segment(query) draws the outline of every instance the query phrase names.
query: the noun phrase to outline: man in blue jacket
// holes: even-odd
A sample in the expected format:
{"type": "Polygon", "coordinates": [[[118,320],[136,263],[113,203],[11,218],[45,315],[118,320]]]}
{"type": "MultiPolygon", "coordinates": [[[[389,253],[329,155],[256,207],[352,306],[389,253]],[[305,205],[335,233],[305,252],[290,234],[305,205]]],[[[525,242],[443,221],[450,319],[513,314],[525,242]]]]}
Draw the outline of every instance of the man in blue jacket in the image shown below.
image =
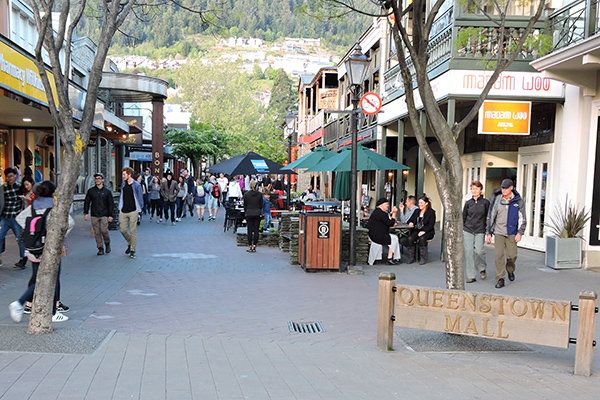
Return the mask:
{"type": "Polygon", "coordinates": [[[489,245],[492,241],[492,234],[494,234],[496,274],[496,288],[501,288],[505,286],[504,276],[507,271],[509,281],[514,281],[515,277],[515,264],[517,256],[517,243],[521,240],[522,236],[525,232],[527,221],[526,222],[525,204],[518,192],[514,189],[514,185],[512,179],[503,179],[500,191],[496,191],[492,200],[488,217],[486,241],[489,245]]]}
{"type": "Polygon", "coordinates": [[[136,257],[136,249],[137,227],[138,216],[143,207],[143,192],[140,183],[133,179],[134,170],[129,167],[124,167],[122,171],[123,184],[121,189],[121,193],[118,206],[120,211],[119,218],[120,231],[128,244],[127,250],[124,252],[132,259],[136,257]]]}

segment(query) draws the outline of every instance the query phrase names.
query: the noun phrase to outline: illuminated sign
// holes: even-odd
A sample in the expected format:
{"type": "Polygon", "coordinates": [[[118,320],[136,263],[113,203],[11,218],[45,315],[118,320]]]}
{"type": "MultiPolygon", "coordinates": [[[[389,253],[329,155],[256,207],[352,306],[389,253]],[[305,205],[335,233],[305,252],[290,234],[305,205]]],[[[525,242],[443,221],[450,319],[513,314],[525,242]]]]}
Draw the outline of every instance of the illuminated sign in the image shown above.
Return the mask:
{"type": "Polygon", "coordinates": [[[525,101],[498,101],[486,100],[483,104],[479,111],[478,126],[478,134],[504,135],[530,135],[531,109],[531,102],[525,101]]]}

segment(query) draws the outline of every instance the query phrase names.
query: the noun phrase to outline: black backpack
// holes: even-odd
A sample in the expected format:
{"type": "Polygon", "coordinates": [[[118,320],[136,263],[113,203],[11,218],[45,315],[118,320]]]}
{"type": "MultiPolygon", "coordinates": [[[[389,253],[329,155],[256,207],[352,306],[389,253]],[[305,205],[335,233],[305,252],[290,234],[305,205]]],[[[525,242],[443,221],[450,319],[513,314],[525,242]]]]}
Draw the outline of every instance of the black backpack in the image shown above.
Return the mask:
{"type": "Polygon", "coordinates": [[[52,208],[48,208],[43,214],[37,214],[33,207],[31,207],[31,216],[27,217],[25,222],[25,226],[22,232],[21,237],[23,243],[26,250],[35,257],[39,257],[43,251],[46,239],[47,231],[46,227],[47,217],[52,208]]]}

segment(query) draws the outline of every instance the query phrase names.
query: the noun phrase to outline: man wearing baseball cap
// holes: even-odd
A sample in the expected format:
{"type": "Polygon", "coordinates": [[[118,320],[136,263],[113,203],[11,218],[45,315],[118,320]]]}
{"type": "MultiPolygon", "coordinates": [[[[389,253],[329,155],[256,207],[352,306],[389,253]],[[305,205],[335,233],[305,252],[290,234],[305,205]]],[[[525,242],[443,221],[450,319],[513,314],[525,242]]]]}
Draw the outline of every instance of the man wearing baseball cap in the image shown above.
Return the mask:
{"type": "Polygon", "coordinates": [[[496,283],[495,287],[499,289],[505,286],[505,281],[504,276],[507,271],[509,281],[515,281],[515,264],[517,256],[517,243],[521,240],[522,236],[525,232],[527,222],[525,212],[525,204],[519,193],[514,188],[514,182],[510,179],[504,179],[501,184],[501,189],[494,192],[494,197],[492,200],[488,217],[486,241],[489,245],[492,241],[492,234],[494,235],[496,274],[496,283]]]}
{"type": "Polygon", "coordinates": [[[109,231],[108,230],[108,223],[113,221],[113,212],[114,204],[112,192],[104,186],[104,176],[100,173],[94,174],[95,186],[91,187],[87,192],[84,204],[84,216],[85,220],[89,220],[91,215],[92,225],[98,250],[97,255],[103,255],[111,252],[109,231]]]}

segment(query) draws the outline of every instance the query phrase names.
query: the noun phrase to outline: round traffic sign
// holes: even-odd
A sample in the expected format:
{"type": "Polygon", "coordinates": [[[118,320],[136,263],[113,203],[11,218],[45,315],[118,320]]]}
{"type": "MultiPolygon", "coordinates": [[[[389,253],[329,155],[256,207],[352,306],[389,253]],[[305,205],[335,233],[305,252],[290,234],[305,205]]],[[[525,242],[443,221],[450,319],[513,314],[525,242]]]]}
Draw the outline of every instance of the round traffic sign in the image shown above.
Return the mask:
{"type": "Polygon", "coordinates": [[[381,96],[377,93],[373,92],[366,92],[360,100],[360,105],[362,112],[366,115],[374,115],[380,112],[382,105],[382,100],[381,96]]]}

